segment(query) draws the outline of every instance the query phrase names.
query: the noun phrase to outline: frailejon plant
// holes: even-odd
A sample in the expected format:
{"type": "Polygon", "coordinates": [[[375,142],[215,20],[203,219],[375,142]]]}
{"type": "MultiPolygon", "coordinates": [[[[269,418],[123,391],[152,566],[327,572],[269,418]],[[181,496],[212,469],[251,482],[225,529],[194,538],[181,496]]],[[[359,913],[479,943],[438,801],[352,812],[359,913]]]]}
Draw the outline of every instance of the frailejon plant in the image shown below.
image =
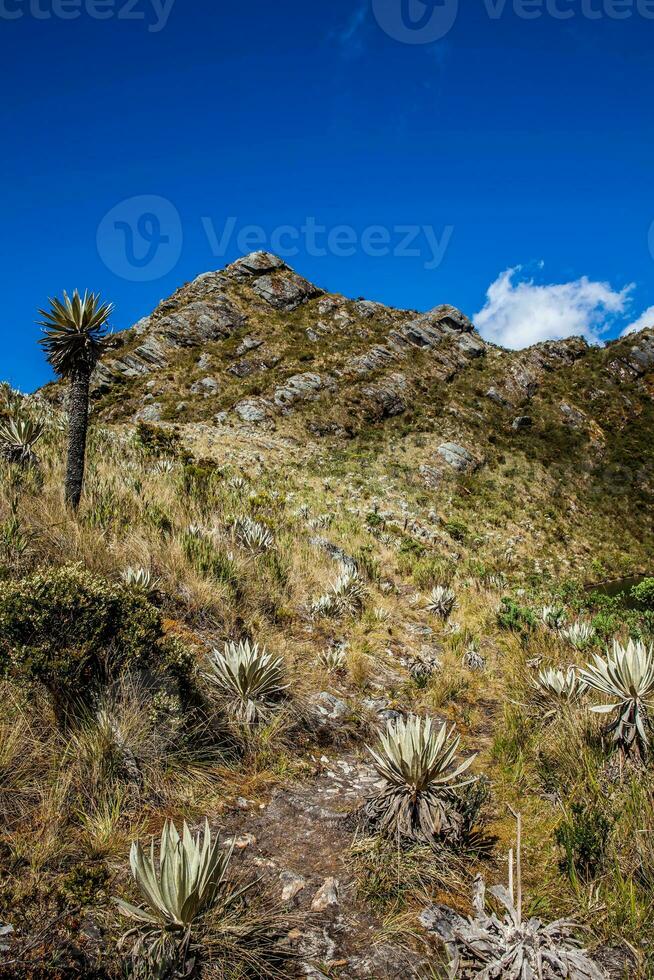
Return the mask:
{"type": "Polygon", "coordinates": [[[268,550],[274,544],[274,537],[270,530],[264,525],[248,516],[236,520],[234,527],[234,532],[237,539],[242,546],[251,551],[256,552],[260,552],[268,550]]]}
{"type": "Polygon", "coordinates": [[[456,605],[456,594],[449,588],[438,584],[431,592],[427,600],[426,607],[429,612],[439,616],[444,620],[448,619],[456,605]]]}
{"type": "Polygon", "coordinates": [[[630,640],[625,648],[617,641],[613,642],[612,652],[605,659],[598,655],[594,656],[594,662],[580,672],[580,677],[591,689],[610,698],[610,703],[594,706],[591,711],[607,714],[616,713],[615,720],[608,725],[607,732],[612,734],[614,743],[624,753],[628,753],[635,745],[643,758],[647,757],[652,726],[649,715],[654,705],[654,647],[630,640]]]}
{"type": "Polygon", "coordinates": [[[153,838],[149,853],[145,851],[139,841],[132,842],[130,853],[130,864],[133,878],[148,907],[142,908],[120,898],[114,899],[122,912],[143,925],[183,930],[191,926],[195,919],[227,895],[227,873],[232,851],[221,847],[219,839],[212,840],[208,822],[205,817],[204,832],[193,837],[185,821],[180,835],[171,820],[167,820],[161,835],[158,866],[155,857],[155,846],[153,838]]]}
{"type": "Polygon", "coordinates": [[[285,672],[283,660],[259,649],[258,645],[245,640],[238,643],[228,642],[222,653],[215,649],[207,660],[209,670],[205,675],[224,698],[227,711],[238,720],[250,724],[265,720],[290,685],[284,682],[285,672]]]}
{"type": "Polygon", "coordinates": [[[318,657],[318,665],[327,669],[327,670],[336,672],[341,670],[345,667],[346,661],[345,650],[341,647],[330,647],[320,653],[318,657]]]}
{"type": "Polygon", "coordinates": [[[366,595],[366,590],[364,584],[359,575],[353,568],[345,566],[326,594],[313,601],[311,605],[311,612],[313,616],[329,616],[336,617],[356,615],[362,608],[366,595]]]}
{"type": "Polygon", "coordinates": [[[437,731],[429,718],[410,717],[389,723],[376,748],[369,749],[375,768],[384,781],[384,788],[368,800],[364,807],[364,819],[372,829],[402,839],[431,844],[438,839],[459,842],[464,828],[464,816],[458,791],[474,782],[475,776],[461,782],[460,778],[477,756],[472,756],[457,766],[453,764],[461,740],[452,727],[448,732],[446,723],[437,731]]]}
{"type": "Polygon", "coordinates": [[[157,475],[167,475],[173,472],[175,468],[175,462],[170,459],[163,458],[155,462],[151,471],[157,475]]]}
{"type": "Polygon", "coordinates": [[[151,570],[141,567],[134,568],[130,566],[121,573],[121,577],[125,584],[130,587],[148,594],[156,588],[157,581],[151,570]]]}
{"type": "Polygon", "coordinates": [[[76,289],[71,299],[64,291],[63,300],[50,299],[50,310],[39,310],[44,319],[40,323],[44,330],[44,337],[39,341],[45,349],[48,361],[58,376],[67,379],[69,384],[68,399],[68,447],[65,489],[66,503],[77,511],[81,497],[84,475],[89,407],[89,390],[92,373],[104,350],[105,329],[113,306],[101,303],[99,295],[85,292],[82,298],[76,289]]]}
{"type": "Polygon", "coordinates": [[[596,634],[594,627],[588,622],[578,620],[562,630],[562,635],[571,645],[577,649],[584,649],[590,645],[594,639],[596,634]]]}
{"type": "Polygon", "coordinates": [[[120,898],[114,899],[122,913],[136,922],[136,926],[123,937],[123,941],[136,934],[138,938],[132,954],[132,976],[157,977],[190,976],[194,968],[195,956],[190,955],[193,928],[201,922],[203,916],[218,905],[227,917],[246,889],[232,889],[226,875],[233,850],[221,848],[219,839],[213,840],[205,817],[204,834],[193,836],[184,821],[181,837],[170,819],[165,823],[160,842],[158,868],[153,840],[148,854],[138,842],[133,842],[130,853],[130,863],[133,877],[147,907],[140,907],[120,898]]]}
{"type": "Polygon", "coordinates": [[[472,671],[483,671],[486,665],[486,661],[484,657],[479,651],[478,646],[474,642],[469,645],[464,654],[462,660],[463,666],[472,671]]]}
{"type": "Polygon", "coordinates": [[[6,422],[0,424],[0,455],[8,462],[22,466],[33,466],[38,462],[34,449],[44,430],[44,424],[41,420],[28,418],[17,412],[9,416],[6,422]]]}
{"type": "Polygon", "coordinates": [[[544,717],[548,718],[556,714],[563,705],[577,705],[587,690],[587,685],[578,675],[574,668],[569,668],[565,671],[549,668],[540,671],[539,676],[532,681],[538,699],[547,709],[544,717]]]}
{"type": "Polygon", "coordinates": [[[443,942],[449,959],[451,980],[489,980],[495,978],[512,980],[606,980],[606,975],[579,945],[573,936],[578,927],[573,921],[560,920],[547,924],[537,917],[524,918],[523,913],[521,869],[521,822],[518,814],[518,841],[514,875],[514,850],[509,851],[509,888],[499,885],[487,889],[481,874],[476,877],[473,895],[474,916],[466,918],[446,907],[435,905],[426,909],[420,917],[423,926],[438,935],[443,942]],[[501,917],[486,909],[486,891],[505,909],[501,917]]]}

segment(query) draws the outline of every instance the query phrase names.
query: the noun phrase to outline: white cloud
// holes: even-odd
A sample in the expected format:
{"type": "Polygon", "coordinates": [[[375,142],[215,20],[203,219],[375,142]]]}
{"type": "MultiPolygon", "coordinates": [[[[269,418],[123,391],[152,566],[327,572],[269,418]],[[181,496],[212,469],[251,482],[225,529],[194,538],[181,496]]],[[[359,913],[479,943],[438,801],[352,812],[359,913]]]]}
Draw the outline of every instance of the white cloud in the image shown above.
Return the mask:
{"type": "Polygon", "coordinates": [[[647,328],[654,327],[654,306],[651,306],[636,320],[624,329],[622,336],[624,336],[647,328]]]}
{"type": "Polygon", "coordinates": [[[473,318],[476,327],[485,339],[508,348],[520,349],[548,339],[561,339],[576,335],[583,336],[589,343],[600,343],[614,316],[625,312],[633,284],[617,292],[607,283],[592,281],[585,277],[567,283],[538,285],[531,279],[517,279],[522,267],[517,266],[502,273],[488,289],[485,305],[473,318]]]}

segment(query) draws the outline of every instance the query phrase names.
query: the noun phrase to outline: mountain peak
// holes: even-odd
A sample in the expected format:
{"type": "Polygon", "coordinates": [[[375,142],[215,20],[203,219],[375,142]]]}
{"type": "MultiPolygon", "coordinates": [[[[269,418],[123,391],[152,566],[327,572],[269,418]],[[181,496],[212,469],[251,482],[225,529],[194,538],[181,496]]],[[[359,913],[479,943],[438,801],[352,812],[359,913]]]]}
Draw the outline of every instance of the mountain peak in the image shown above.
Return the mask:
{"type": "Polygon", "coordinates": [[[95,411],[105,419],[275,428],[317,436],[354,434],[369,426],[398,424],[391,420],[443,419],[443,431],[455,442],[469,426],[483,424],[485,440],[504,414],[508,425],[561,376],[562,425],[570,424],[570,394],[580,362],[601,372],[609,385],[622,377],[638,383],[654,363],[654,348],[647,333],[603,349],[590,348],[580,337],[540,344],[522,351],[507,351],[484,342],[465,313],[445,303],[423,313],[326,292],[291,269],[282,258],[266,251],[255,251],[218,270],[204,273],[181,287],[132,329],[112,337],[112,348],[97,368],[94,380],[95,411]]]}

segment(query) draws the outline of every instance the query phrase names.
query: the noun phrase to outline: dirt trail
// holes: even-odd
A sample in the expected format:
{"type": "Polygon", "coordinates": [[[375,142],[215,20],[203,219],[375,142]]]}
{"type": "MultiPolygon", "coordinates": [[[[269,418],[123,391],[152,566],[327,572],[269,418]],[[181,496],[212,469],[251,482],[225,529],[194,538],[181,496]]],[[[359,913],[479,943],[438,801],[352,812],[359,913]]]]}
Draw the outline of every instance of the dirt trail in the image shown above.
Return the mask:
{"type": "Polygon", "coordinates": [[[251,834],[255,838],[240,850],[243,867],[261,876],[272,893],[281,898],[284,887],[288,896],[297,889],[297,893],[286,904],[301,920],[295,935],[302,953],[304,974],[314,978],[330,977],[380,979],[393,977],[404,979],[418,976],[416,954],[403,951],[376,940],[382,924],[356,896],[350,855],[353,833],[347,818],[363,801],[380,779],[372,767],[355,755],[322,756],[320,773],[305,783],[279,789],[263,810],[255,804],[225,816],[222,833],[236,837],[235,856],[251,834]]]}

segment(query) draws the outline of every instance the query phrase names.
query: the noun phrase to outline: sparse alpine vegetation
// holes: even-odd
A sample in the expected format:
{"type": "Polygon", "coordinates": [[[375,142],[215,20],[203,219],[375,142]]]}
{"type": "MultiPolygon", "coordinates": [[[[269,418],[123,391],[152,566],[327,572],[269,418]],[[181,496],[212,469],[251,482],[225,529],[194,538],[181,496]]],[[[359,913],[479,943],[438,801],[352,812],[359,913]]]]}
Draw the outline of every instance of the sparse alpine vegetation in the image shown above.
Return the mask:
{"type": "Polygon", "coordinates": [[[31,395],[0,391],[0,976],[96,976],[101,980],[249,980],[310,974],[385,980],[413,970],[419,976],[537,975],[650,979],[654,970],[654,779],[652,766],[654,501],[649,463],[654,422],[654,331],[644,331],[599,348],[575,339],[509,352],[484,343],[462,312],[444,305],[423,314],[323,292],[269,253],[256,253],[180,287],[134,329],[104,335],[109,311],[94,295],[53,302],[45,329],[58,380],[31,395]],[[525,860],[501,893],[518,809],[525,860]],[[436,899],[452,929],[439,935],[422,911],[436,899]]]}

